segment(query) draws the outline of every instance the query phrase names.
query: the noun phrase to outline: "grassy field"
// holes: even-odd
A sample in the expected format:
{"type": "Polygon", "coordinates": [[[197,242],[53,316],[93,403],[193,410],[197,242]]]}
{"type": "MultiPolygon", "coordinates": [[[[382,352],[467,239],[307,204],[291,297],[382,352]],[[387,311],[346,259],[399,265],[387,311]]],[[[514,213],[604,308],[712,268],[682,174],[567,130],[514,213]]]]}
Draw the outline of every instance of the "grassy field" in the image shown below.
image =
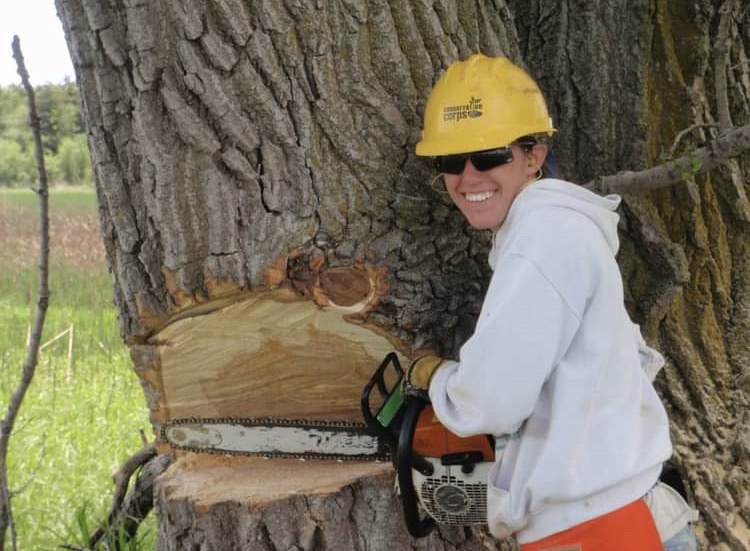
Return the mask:
{"type": "MultiPolygon", "coordinates": [[[[145,403],[126,350],[120,339],[112,297],[112,284],[107,269],[100,237],[94,189],[54,189],[50,195],[51,253],[50,289],[51,297],[42,342],[48,343],[41,354],[35,379],[28,393],[11,440],[9,466],[19,550],[55,549],[63,543],[82,545],[77,519],[85,509],[89,524],[94,526],[107,510],[113,489],[111,474],[129,455],[142,447],[140,429],[150,434],[145,403]]],[[[35,312],[38,289],[38,199],[32,191],[1,189],[0,194],[0,306],[0,406],[4,415],[10,394],[16,386],[26,351],[27,334],[35,312]]],[[[141,548],[153,548],[153,533],[141,548]]]]}

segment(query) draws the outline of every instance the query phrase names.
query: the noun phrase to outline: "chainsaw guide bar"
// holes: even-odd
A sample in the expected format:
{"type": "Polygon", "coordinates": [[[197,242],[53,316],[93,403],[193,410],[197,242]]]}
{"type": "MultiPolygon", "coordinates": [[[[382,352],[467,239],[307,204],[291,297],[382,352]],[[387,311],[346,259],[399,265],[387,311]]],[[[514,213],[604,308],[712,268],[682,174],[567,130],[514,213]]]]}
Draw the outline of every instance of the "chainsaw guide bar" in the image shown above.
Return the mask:
{"type": "Polygon", "coordinates": [[[282,458],[358,461],[389,460],[390,455],[383,443],[369,432],[365,424],[345,421],[326,421],[262,418],[251,419],[232,418],[216,419],[187,418],[170,420],[160,427],[160,437],[176,449],[202,453],[225,454],[282,458]]]}

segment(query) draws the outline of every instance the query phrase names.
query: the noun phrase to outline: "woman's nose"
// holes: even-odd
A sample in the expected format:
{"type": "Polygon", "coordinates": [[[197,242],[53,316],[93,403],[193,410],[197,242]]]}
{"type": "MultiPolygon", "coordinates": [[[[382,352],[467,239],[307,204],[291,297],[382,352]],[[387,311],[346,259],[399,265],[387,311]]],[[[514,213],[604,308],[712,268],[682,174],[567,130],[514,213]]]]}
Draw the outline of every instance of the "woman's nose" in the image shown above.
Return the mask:
{"type": "Polygon", "coordinates": [[[465,164],[464,169],[461,174],[462,178],[470,177],[474,177],[483,174],[472,164],[471,159],[467,159],[465,164]]]}

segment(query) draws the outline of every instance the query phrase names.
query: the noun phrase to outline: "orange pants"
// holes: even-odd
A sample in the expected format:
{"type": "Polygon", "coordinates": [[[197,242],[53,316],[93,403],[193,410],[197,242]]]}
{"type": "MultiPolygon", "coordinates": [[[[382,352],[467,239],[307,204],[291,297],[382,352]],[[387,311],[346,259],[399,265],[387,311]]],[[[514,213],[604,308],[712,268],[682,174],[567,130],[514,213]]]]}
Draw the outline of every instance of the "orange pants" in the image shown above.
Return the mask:
{"type": "Polygon", "coordinates": [[[644,500],[640,499],[630,504],[614,511],[537,541],[521,545],[521,551],[663,551],[663,547],[650,511],[644,500]]]}

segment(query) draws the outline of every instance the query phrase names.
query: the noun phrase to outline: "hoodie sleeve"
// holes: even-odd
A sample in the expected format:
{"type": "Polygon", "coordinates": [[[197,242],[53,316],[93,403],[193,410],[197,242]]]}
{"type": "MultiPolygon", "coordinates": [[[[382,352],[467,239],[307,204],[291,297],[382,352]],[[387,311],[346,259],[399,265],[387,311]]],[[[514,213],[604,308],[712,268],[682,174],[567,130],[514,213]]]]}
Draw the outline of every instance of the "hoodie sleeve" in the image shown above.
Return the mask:
{"type": "Polygon", "coordinates": [[[450,431],[460,436],[479,434],[512,434],[531,415],[540,393],[553,368],[563,356],[580,324],[580,312],[566,300],[533,260],[519,254],[508,254],[498,264],[492,278],[474,334],[460,350],[460,362],[449,362],[439,369],[431,382],[429,394],[437,416],[450,431]]]}

